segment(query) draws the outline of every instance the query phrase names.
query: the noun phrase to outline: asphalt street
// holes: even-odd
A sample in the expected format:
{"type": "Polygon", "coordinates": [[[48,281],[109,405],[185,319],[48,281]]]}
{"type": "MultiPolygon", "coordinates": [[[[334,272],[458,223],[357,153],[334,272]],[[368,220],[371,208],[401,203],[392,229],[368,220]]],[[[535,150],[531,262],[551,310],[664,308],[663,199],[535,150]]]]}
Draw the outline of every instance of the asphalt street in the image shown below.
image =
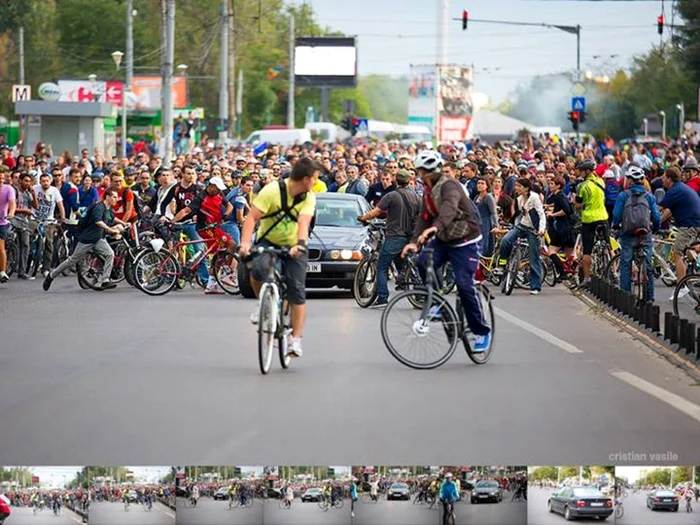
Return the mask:
{"type": "MultiPolygon", "coordinates": [[[[547,502],[554,489],[542,489],[532,486],[528,487],[528,498],[527,507],[528,525],[561,525],[567,522],[561,514],[549,513],[547,502]]],[[[580,523],[601,523],[596,517],[591,519],[581,519],[580,523]]],[[[607,518],[612,522],[613,518],[607,518]]]]}
{"type": "MultiPolygon", "coordinates": [[[[371,525],[379,523],[390,525],[440,525],[442,521],[442,506],[438,506],[431,509],[426,505],[415,505],[410,501],[391,501],[381,500],[375,504],[355,504],[356,515],[351,524],[356,525],[371,525]]],[[[471,525],[475,524],[484,525],[525,525],[527,521],[527,506],[525,502],[511,502],[509,493],[501,503],[479,504],[472,504],[463,500],[455,504],[454,510],[456,518],[456,525],[471,525]]]]}
{"type": "Polygon", "coordinates": [[[127,511],[124,510],[124,504],[121,502],[93,502],[90,506],[88,523],[91,525],[174,525],[176,521],[176,513],[171,509],[159,503],[155,503],[151,511],[146,511],[142,505],[132,503],[127,511]]]}
{"type": "Polygon", "coordinates": [[[292,503],[292,507],[287,510],[281,510],[279,506],[279,501],[267,500],[264,507],[263,520],[264,525],[351,525],[350,501],[346,499],[342,509],[331,509],[325,512],[315,503],[310,502],[306,503],[302,503],[300,499],[296,498],[292,503]]]}
{"type": "MultiPolygon", "coordinates": [[[[413,371],[396,362],[384,347],[379,330],[380,311],[360,309],[347,293],[311,292],[303,355],[284,372],[276,362],[271,373],[263,377],[258,369],[257,334],[248,318],[256,303],[239,297],[211,296],[189,289],[153,299],[125,286],[104,293],[80,290],[74,278],[59,278],[48,293],[41,291],[41,283],[12,281],[0,287],[0,417],[3,422],[0,464],[53,464],[58,457],[64,464],[339,464],[485,464],[490,465],[616,463],[615,454],[671,453],[675,464],[694,464],[700,457],[694,438],[700,430],[700,389],[690,378],[604,319],[600,319],[565,288],[547,288],[536,298],[519,289],[509,298],[496,293],[497,319],[494,356],[486,366],[472,365],[460,347],[449,363],[433,371],[413,371]]],[[[665,460],[635,456],[634,462],[648,464],[665,460]]]]}
{"type": "Polygon", "coordinates": [[[620,519],[616,520],[616,523],[623,525],[627,524],[632,525],[697,525],[700,521],[700,505],[694,501],[692,503],[693,512],[689,513],[685,511],[685,500],[681,498],[680,503],[679,511],[675,512],[667,510],[659,510],[653,511],[646,507],[646,492],[640,492],[636,494],[630,492],[628,496],[622,499],[624,510],[624,516],[620,519]]]}
{"type": "Polygon", "coordinates": [[[29,507],[12,507],[11,515],[5,521],[5,525],[74,525],[83,523],[81,517],[63,506],[59,516],[55,516],[50,509],[46,509],[37,513],[35,516],[33,513],[33,509],[29,507]]]}
{"type": "Polygon", "coordinates": [[[177,525],[259,525],[263,523],[263,506],[260,500],[256,499],[253,506],[248,508],[233,508],[229,510],[228,505],[228,501],[215,501],[209,498],[200,498],[196,508],[187,507],[181,504],[182,500],[178,498],[177,515],[177,525]]]}

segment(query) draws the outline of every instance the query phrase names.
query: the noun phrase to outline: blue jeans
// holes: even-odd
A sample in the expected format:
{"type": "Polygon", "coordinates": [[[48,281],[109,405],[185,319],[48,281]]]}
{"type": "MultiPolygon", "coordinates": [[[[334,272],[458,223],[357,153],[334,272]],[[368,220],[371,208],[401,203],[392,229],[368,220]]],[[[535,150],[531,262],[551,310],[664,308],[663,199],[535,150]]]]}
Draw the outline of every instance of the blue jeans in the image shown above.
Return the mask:
{"type": "MultiPolygon", "coordinates": [[[[183,232],[191,241],[202,240],[201,236],[198,233],[195,224],[188,224],[183,227],[183,232]]],[[[204,283],[207,283],[209,279],[209,275],[206,258],[198,265],[197,272],[204,283]]],[[[206,251],[206,245],[203,243],[191,244],[196,251],[206,251]]]]}
{"type": "MultiPolygon", "coordinates": [[[[631,269],[634,250],[638,243],[637,237],[629,235],[622,235],[618,239],[621,247],[620,264],[620,288],[624,291],[631,292],[631,269]]],[[[646,234],[644,242],[647,276],[647,301],[654,301],[654,274],[652,264],[652,238],[651,234],[646,234]]]]}
{"type": "MultiPolygon", "coordinates": [[[[476,335],[485,335],[490,332],[490,328],[485,321],[480,298],[474,284],[474,278],[479,261],[479,252],[478,243],[456,247],[434,239],[429,242],[428,247],[434,249],[433,258],[434,269],[437,273],[447,261],[451,263],[455,278],[456,285],[469,328],[476,335]]],[[[427,255],[423,250],[418,257],[418,269],[424,281],[426,277],[427,255]]]]}
{"type": "Polygon", "coordinates": [[[530,290],[541,290],[542,274],[542,269],[540,255],[540,240],[534,231],[519,226],[515,226],[505,235],[501,241],[499,259],[509,259],[515,240],[523,237],[527,239],[529,246],[530,286],[530,290]]]}
{"type": "Polygon", "coordinates": [[[389,269],[393,260],[400,254],[404,247],[409,241],[408,237],[390,237],[385,239],[379,254],[377,265],[377,278],[378,300],[383,301],[388,299],[389,295],[388,283],[389,269]]]}

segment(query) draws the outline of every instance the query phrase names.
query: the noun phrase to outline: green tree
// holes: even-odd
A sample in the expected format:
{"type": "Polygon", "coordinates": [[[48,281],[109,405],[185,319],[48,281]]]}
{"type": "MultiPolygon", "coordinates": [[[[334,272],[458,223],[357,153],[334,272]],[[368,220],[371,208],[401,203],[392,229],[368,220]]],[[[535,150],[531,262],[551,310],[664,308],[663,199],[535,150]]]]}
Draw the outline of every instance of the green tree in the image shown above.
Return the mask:
{"type": "Polygon", "coordinates": [[[676,5],[678,12],[684,21],[684,25],[679,28],[679,36],[677,40],[683,51],[683,61],[690,69],[692,73],[692,78],[696,84],[700,84],[700,0],[679,0],[676,5]]]}
{"type": "Polygon", "coordinates": [[[553,481],[557,480],[557,467],[549,466],[544,466],[542,467],[538,467],[532,470],[530,476],[530,481],[553,481]]]}

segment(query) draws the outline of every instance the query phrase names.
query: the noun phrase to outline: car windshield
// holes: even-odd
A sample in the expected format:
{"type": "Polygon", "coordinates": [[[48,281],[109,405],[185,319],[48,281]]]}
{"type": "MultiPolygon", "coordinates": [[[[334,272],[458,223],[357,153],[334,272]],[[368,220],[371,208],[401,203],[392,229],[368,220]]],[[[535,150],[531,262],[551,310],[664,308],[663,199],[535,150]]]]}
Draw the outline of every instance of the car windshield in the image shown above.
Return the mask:
{"type": "Polygon", "coordinates": [[[310,494],[312,493],[316,493],[320,492],[320,489],[316,488],[312,488],[310,489],[306,492],[310,494]]]}
{"type": "Polygon", "coordinates": [[[574,489],[574,497],[592,497],[596,498],[605,496],[598,490],[594,488],[582,487],[584,488],[578,488],[574,489]]]}
{"type": "Polygon", "coordinates": [[[396,483],[391,486],[391,490],[397,490],[406,489],[408,488],[406,484],[400,483],[396,483]]]}
{"type": "Polygon", "coordinates": [[[498,486],[499,485],[495,482],[489,481],[480,481],[476,484],[476,488],[497,488],[498,486]]]}
{"type": "Polygon", "coordinates": [[[357,200],[325,198],[317,200],[316,226],[343,227],[351,227],[362,228],[363,226],[356,219],[362,214],[362,210],[357,200]]]}
{"type": "Polygon", "coordinates": [[[655,492],[656,496],[661,497],[675,497],[675,493],[671,491],[667,490],[659,490],[655,492]]]}

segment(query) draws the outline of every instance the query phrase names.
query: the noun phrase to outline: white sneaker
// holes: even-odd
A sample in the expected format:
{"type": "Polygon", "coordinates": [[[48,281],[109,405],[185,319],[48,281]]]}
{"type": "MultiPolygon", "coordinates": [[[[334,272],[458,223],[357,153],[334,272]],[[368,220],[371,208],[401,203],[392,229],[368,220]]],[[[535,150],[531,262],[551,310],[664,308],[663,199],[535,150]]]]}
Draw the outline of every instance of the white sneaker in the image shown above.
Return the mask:
{"type": "Polygon", "coordinates": [[[3,272],[0,272],[0,282],[3,283],[7,282],[9,280],[9,276],[7,275],[5,271],[1,271],[3,272]]]}
{"type": "MultiPolygon", "coordinates": [[[[685,285],[680,291],[679,289],[678,298],[678,299],[682,299],[691,291],[685,285]]],[[[673,301],[674,299],[675,293],[670,296],[669,301],[673,301]]]]}
{"type": "Polygon", "coordinates": [[[215,283],[211,286],[207,286],[207,287],[204,292],[205,294],[210,295],[212,294],[217,295],[215,294],[221,295],[225,293],[218,285],[219,284],[215,283]]]}
{"type": "Polygon", "coordinates": [[[351,517],[354,518],[355,516],[355,515],[354,511],[351,511],[351,517]]]}
{"type": "Polygon", "coordinates": [[[289,347],[288,355],[291,357],[301,357],[303,354],[301,343],[301,338],[292,338],[291,343],[289,347]]]}
{"type": "Polygon", "coordinates": [[[250,320],[252,324],[257,325],[259,322],[259,308],[257,305],[256,307],[250,316],[250,320]]]}
{"type": "Polygon", "coordinates": [[[530,290],[530,295],[539,295],[541,293],[540,290],[530,290]]]}

